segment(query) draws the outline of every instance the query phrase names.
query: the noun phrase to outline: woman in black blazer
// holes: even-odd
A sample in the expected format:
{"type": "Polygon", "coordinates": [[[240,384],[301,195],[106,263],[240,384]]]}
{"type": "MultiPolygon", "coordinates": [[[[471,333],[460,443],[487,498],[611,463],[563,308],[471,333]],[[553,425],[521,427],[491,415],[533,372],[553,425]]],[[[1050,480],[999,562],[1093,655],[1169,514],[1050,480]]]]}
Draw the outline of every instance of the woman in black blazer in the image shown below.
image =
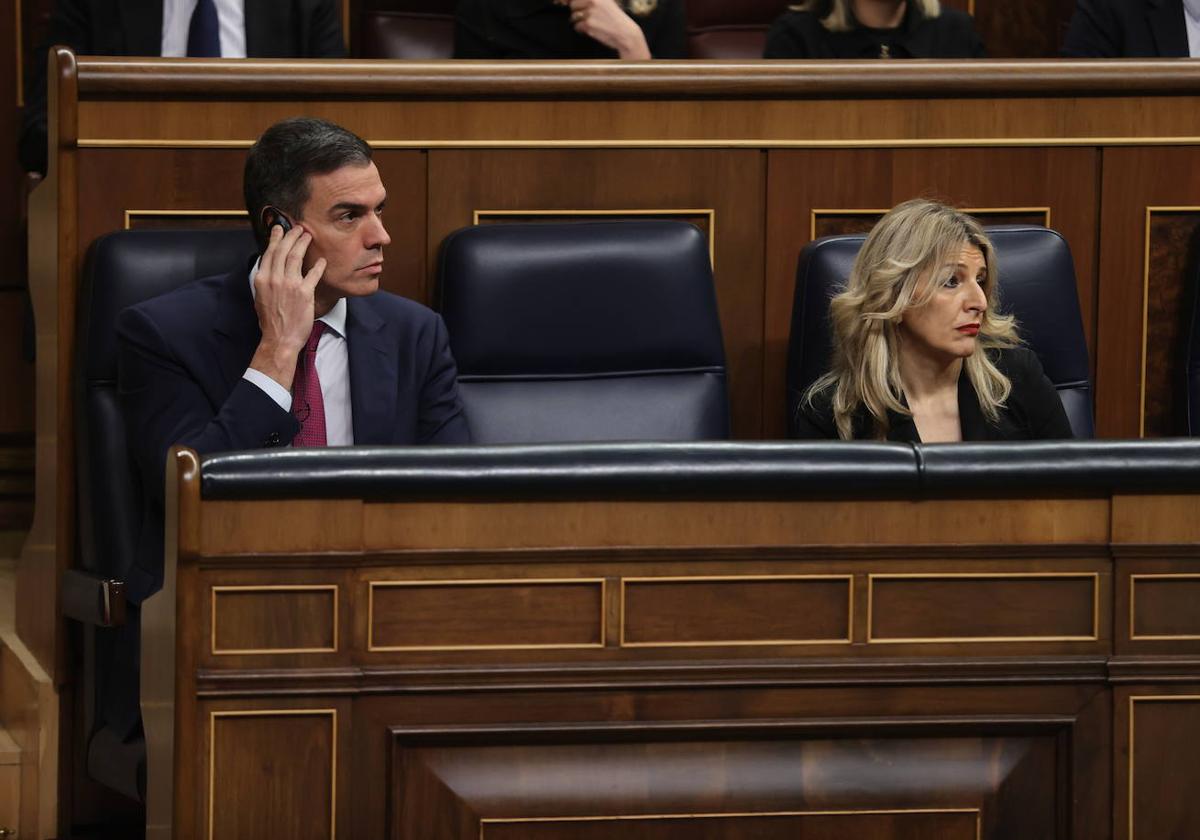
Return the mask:
{"type": "Polygon", "coordinates": [[[845,289],[830,302],[834,346],[831,370],[811,386],[798,408],[799,437],[935,442],[966,440],[1063,439],[1074,436],[1054,386],[1047,380],[1034,353],[1020,345],[1013,317],[996,313],[997,267],[993,247],[976,220],[948,206],[925,200],[913,200],[894,207],[871,231],[853,266],[845,289]]]}
{"type": "Polygon", "coordinates": [[[974,29],[972,18],[963,12],[941,8],[938,0],[806,0],[774,22],[768,33],[764,58],[772,59],[944,58],[975,58],[984,56],[984,47],[974,29]]]}
{"type": "Polygon", "coordinates": [[[459,0],[456,11],[455,58],[508,59],[530,59],[619,58],[624,59],[685,58],[687,51],[683,0],[459,0]]]}

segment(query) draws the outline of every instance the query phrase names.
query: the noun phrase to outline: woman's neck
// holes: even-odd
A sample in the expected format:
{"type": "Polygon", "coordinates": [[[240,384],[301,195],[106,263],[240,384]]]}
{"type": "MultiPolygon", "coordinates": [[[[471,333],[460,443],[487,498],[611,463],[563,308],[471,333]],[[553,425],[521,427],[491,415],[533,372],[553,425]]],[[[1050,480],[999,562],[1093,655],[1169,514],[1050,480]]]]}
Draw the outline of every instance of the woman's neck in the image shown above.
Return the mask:
{"type": "Polygon", "coordinates": [[[910,346],[900,345],[898,358],[900,375],[904,388],[906,397],[911,407],[914,402],[921,402],[944,395],[951,391],[956,393],[958,380],[962,371],[963,359],[923,353],[910,346]]]}
{"type": "Polygon", "coordinates": [[[875,29],[891,29],[899,27],[903,21],[906,10],[907,0],[851,0],[853,13],[858,22],[863,26],[875,29]]]}

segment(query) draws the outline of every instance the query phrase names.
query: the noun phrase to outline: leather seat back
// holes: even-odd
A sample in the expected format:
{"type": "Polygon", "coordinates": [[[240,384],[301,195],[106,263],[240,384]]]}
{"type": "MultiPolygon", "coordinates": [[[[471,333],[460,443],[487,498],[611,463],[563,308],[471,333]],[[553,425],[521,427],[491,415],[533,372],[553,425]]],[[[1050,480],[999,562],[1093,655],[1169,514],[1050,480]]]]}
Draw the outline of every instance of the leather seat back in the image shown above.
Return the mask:
{"type": "Polygon", "coordinates": [[[80,560],[83,568],[103,576],[121,580],[134,556],[143,509],[140,491],[127,446],[125,426],[117,395],[117,354],[116,317],[122,309],[186,284],[192,280],[230,270],[256,249],[249,229],[243,230],[159,230],[118,232],[98,239],[89,251],[79,295],[77,325],[76,421],[80,560]]]}
{"type": "Polygon", "coordinates": [[[758,59],[763,55],[767,31],[772,23],[787,10],[790,0],[687,0],[686,9],[690,57],[696,59],[758,59]]]}
{"type": "Polygon", "coordinates": [[[360,56],[364,58],[425,60],[449,59],[454,55],[454,17],[452,4],[444,11],[371,11],[363,13],[360,56]]]}
{"type": "MultiPolygon", "coordinates": [[[[1077,293],[1073,261],[1066,241],[1057,232],[1038,226],[1015,225],[984,228],[995,248],[999,265],[1000,309],[1016,316],[1023,341],[1036,352],[1048,378],[1055,385],[1076,438],[1090,438],[1094,434],[1089,360],[1077,293]]],[[[809,243],[801,253],[797,270],[788,358],[787,391],[788,429],[792,435],[798,404],[808,386],[828,369],[831,347],[828,301],[842,289],[865,238],[865,234],[825,237],[809,243]]]]}
{"type": "Polygon", "coordinates": [[[443,242],[439,273],[440,303],[459,371],[459,383],[474,441],[478,444],[618,440],[695,440],[728,438],[729,423],[724,354],[706,237],[694,225],[673,221],[486,225],[459,230],[443,242]]]}

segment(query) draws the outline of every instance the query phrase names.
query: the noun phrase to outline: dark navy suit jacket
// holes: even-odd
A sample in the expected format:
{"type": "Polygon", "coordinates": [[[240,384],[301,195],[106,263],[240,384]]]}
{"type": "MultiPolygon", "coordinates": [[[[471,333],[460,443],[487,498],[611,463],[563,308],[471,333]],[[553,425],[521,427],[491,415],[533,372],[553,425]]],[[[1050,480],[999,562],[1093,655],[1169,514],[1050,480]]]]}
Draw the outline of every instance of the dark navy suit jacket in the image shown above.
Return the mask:
{"type": "Polygon", "coordinates": [[[1109,58],[1134,57],[1148,58],[1163,57],[1185,57],[1190,54],[1182,0],[1078,0],[1061,53],[1066,57],[1086,57],[1109,58]]]}
{"type": "MultiPolygon", "coordinates": [[[[165,460],[170,447],[178,443],[205,453],[288,445],[300,428],[296,420],[261,389],[242,378],[261,337],[246,270],[200,280],[122,311],[118,319],[118,390],[141,485],[145,514],[138,542],[136,563],[126,578],[127,594],[137,604],[161,586],[165,460]]],[[[449,349],[447,332],[440,316],[418,303],[382,291],[366,297],[348,299],[346,324],[353,431],[355,444],[395,445],[469,443],[469,431],[458,394],[455,363],[449,349]]]]}

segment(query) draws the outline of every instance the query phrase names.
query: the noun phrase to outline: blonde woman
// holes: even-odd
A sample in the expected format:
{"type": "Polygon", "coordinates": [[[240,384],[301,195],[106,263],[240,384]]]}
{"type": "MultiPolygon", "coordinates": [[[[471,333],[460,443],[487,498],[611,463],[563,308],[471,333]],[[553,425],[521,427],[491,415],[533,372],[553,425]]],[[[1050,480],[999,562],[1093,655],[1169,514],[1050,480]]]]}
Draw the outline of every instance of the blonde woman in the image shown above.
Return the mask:
{"type": "Polygon", "coordinates": [[[970,440],[1046,439],[1072,438],[1071,428],[1054,387],[1045,376],[1035,353],[1021,346],[1013,319],[997,312],[997,265],[993,247],[976,220],[952,208],[928,200],[911,200],[891,209],[870,232],[851,270],[846,289],[830,302],[830,318],[833,329],[833,358],[830,372],[815,382],[799,405],[799,437],[935,442],[970,440]]]}
{"type": "Polygon", "coordinates": [[[455,58],[528,59],[618,58],[628,60],[644,60],[654,58],[687,58],[686,29],[683,0],[459,0],[456,10],[455,58]]]}
{"type": "Polygon", "coordinates": [[[777,20],[768,32],[764,58],[772,59],[947,58],[976,58],[985,56],[984,46],[975,32],[971,16],[957,10],[941,8],[938,0],[805,0],[777,20]]]}

